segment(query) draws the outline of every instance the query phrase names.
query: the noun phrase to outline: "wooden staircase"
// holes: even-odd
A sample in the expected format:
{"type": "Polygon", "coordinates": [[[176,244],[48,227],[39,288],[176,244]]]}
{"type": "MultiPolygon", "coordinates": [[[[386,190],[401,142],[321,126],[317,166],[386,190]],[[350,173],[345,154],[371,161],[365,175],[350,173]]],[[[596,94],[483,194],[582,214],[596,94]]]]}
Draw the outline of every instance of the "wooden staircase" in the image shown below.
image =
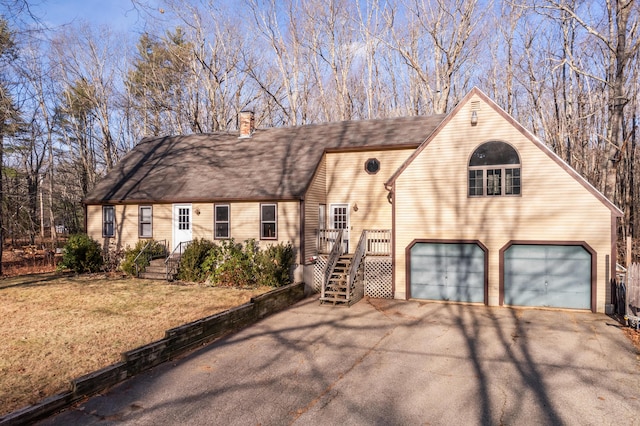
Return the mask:
{"type": "Polygon", "coordinates": [[[348,292],[353,292],[348,287],[349,270],[352,262],[353,254],[342,254],[339,258],[334,269],[331,273],[328,283],[324,292],[324,297],[320,297],[321,304],[327,303],[331,303],[334,305],[342,304],[351,305],[351,300],[347,296],[348,292]]]}
{"type": "Polygon", "coordinates": [[[149,265],[145,269],[144,271],[139,273],[139,278],[157,280],[172,280],[173,277],[167,277],[167,271],[165,262],[165,258],[160,258],[151,260],[149,265]]]}

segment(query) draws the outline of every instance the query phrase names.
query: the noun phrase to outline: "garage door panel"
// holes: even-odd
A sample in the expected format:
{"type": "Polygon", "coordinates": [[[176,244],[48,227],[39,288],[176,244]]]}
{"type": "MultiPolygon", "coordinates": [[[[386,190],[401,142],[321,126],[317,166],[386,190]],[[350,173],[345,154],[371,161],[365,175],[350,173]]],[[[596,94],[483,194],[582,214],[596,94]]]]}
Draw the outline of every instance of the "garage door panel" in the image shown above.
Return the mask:
{"type": "Polygon", "coordinates": [[[423,285],[416,285],[412,286],[411,298],[433,300],[454,301],[477,302],[478,296],[478,291],[482,291],[482,295],[484,296],[484,288],[473,287],[473,288],[461,285],[454,285],[447,283],[438,284],[436,283],[430,283],[423,285]]]}
{"type": "Polygon", "coordinates": [[[423,299],[474,302],[484,302],[485,289],[484,252],[477,244],[420,243],[416,243],[410,250],[411,263],[410,278],[411,297],[423,299]]]}
{"type": "Polygon", "coordinates": [[[589,309],[591,301],[591,255],[582,246],[522,245],[514,245],[505,251],[504,260],[505,273],[504,278],[504,300],[506,304],[524,306],[536,306],[589,309]]]}
{"type": "Polygon", "coordinates": [[[563,292],[555,291],[557,292],[552,292],[547,296],[549,301],[549,306],[566,308],[579,309],[588,309],[590,306],[590,294],[586,294],[583,292],[563,292]]]}

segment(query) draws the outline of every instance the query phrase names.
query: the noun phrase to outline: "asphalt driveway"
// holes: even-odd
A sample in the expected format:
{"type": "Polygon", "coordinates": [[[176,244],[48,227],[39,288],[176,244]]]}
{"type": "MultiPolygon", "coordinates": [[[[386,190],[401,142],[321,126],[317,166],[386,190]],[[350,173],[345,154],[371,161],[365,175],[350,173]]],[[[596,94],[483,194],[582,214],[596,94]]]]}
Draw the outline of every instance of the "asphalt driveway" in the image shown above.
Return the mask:
{"type": "Polygon", "coordinates": [[[640,425],[640,357],[614,321],[604,315],[578,312],[515,309],[410,301],[364,300],[350,308],[322,306],[314,299],[306,299],[293,307],[208,346],[184,358],[148,371],[40,424],[53,425],[129,424],[134,425],[282,425],[287,424],[306,425],[531,424],[609,424],[640,425]]]}

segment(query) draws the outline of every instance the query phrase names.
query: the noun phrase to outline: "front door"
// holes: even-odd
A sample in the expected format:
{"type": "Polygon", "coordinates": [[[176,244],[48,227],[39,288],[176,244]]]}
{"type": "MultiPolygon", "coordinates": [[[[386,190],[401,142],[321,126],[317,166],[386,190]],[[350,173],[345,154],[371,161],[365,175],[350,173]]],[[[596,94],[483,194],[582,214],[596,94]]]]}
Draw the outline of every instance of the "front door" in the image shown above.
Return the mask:
{"type": "Polygon", "coordinates": [[[173,249],[175,250],[181,242],[187,242],[192,240],[192,209],[190,204],[173,205],[173,249]]]}
{"type": "Polygon", "coordinates": [[[344,253],[349,253],[349,204],[331,204],[331,225],[332,229],[343,229],[343,249],[344,253]]]}

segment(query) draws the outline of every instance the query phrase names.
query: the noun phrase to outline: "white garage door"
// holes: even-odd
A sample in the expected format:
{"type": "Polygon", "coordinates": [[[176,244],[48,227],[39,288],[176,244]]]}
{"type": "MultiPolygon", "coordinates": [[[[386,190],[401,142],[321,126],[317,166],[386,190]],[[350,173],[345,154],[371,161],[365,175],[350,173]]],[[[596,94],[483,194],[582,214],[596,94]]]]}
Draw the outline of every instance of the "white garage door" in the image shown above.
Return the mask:
{"type": "Polygon", "coordinates": [[[504,256],[504,303],[509,305],[587,309],[591,309],[591,255],[584,247],[576,245],[513,245],[506,250],[504,256]]]}
{"type": "Polygon", "coordinates": [[[417,243],[410,248],[410,298],[467,302],[485,302],[485,251],[476,243],[417,243]]]}

